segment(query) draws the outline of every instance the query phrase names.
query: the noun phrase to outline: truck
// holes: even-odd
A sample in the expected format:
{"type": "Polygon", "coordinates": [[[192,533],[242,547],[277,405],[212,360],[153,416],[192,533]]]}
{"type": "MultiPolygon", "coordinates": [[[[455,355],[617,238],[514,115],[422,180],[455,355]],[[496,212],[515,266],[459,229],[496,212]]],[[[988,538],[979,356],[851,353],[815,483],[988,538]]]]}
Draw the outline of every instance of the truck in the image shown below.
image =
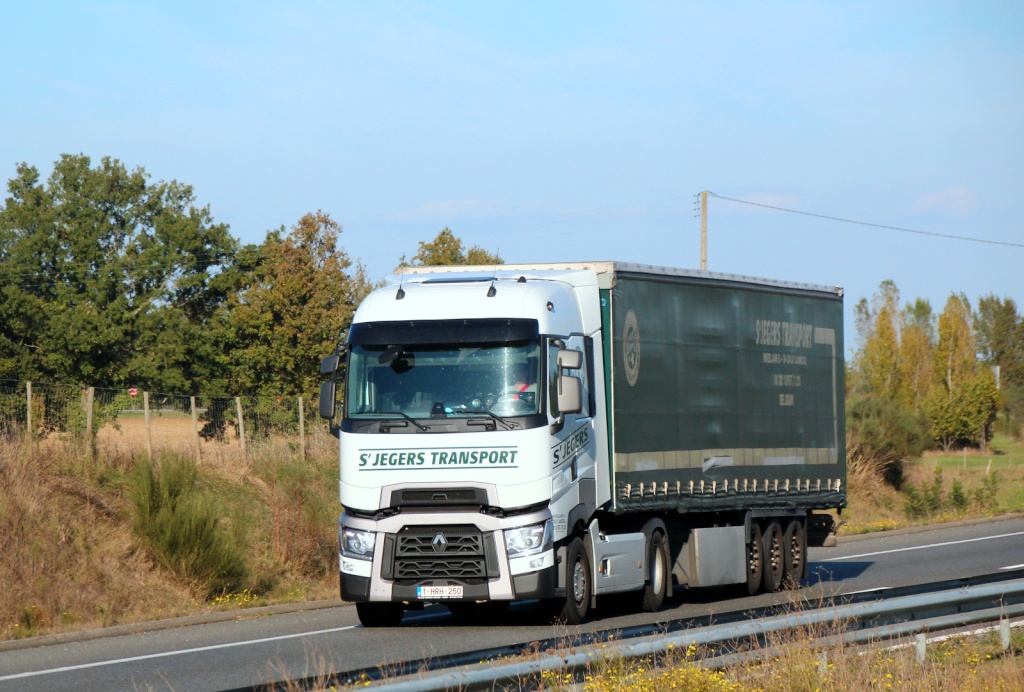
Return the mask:
{"type": "Polygon", "coordinates": [[[834,541],[835,517],[846,504],[842,288],[609,261],[481,266],[405,267],[362,301],[344,338],[321,365],[320,413],[340,443],[339,565],[341,598],[354,604],[364,627],[398,626],[405,612],[440,602],[455,614],[500,613],[515,601],[536,601],[543,616],[578,625],[604,601],[632,601],[637,610],[657,611],[676,589],[720,586],[748,596],[798,584],[807,576],[807,547],[834,541]]]}

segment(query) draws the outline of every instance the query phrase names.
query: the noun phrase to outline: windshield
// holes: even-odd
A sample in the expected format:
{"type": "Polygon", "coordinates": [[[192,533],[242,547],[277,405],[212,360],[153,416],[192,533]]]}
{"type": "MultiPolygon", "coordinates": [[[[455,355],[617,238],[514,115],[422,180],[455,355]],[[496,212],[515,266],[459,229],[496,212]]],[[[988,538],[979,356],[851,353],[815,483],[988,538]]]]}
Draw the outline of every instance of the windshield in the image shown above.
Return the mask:
{"type": "Polygon", "coordinates": [[[364,419],[397,417],[422,418],[444,418],[489,415],[504,417],[533,415],[540,412],[541,397],[538,392],[540,368],[540,351],[539,340],[500,343],[399,345],[353,345],[350,350],[346,410],[349,418],[364,419]]]}

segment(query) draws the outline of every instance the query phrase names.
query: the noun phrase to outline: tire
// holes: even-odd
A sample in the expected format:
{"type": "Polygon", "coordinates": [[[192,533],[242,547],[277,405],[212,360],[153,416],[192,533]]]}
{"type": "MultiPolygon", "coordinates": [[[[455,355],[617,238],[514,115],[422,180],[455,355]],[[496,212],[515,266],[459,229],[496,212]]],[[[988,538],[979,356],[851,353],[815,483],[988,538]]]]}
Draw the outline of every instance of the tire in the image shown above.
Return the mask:
{"type": "Polygon", "coordinates": [[[785,563],[783,581],[783,588],[799,588],[802,580],[806,577],[807,565],[807,544],[803,521],[799,519],[793,519],[788,522],[783,537],[784,559],[785,563]]]}
{"type": "Polygon", "coordinates": [[[735,586],[734,592],[736,596],[754,596],[760,592],[762,585],[764,561],[763,556],[762,536],[760,527],[755,521],[751,521],[750,530],[750,540],[745,547],[747,580],[745,584],[741,583],[735,586]]]}
{"type": "Polygon", "coordinates": [[[583,542],[579,537],[571,539],[566,551],[566,571],[565,575],[566,595],[560,611],[556,617],[558,621],[570,625],[578,625],[585,621],[589,611],[592,591],[592,578],[589,559],[583,542]]]}
{"type": "Polygon", "coordinates": [[[642,591],[641,610],[645,612],[656,612],[662,607],[667,593],[670,573],[667,541],[662,531],[653,531],[649,542],[647,555],[648,573],[647,581],[642,591]]]}
{"type": "Polygon", "coordinates": [[[400,624],[404,613],[404,606],[400,603],[376,602],[361,602],[356,604],[357,614],[362,625],[367,628],[386,627],[394,627],[400,624]]]}
{"type": "Polygon", "coordinates": [[[783,543],[783,533],[779,521],[773,519],[764,530],[762,538],[763,551],[763,592],[768,593],[778,591],[782,583],[785,569],[785,561],[783,543]]]}

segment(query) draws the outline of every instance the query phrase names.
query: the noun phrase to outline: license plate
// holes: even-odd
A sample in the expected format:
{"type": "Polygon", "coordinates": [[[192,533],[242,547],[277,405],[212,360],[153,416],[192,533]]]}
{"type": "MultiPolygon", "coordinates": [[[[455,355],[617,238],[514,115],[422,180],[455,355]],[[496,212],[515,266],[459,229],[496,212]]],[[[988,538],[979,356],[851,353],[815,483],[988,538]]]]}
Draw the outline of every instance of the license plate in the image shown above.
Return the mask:
{"type": "Polygon", "coordinates": [[[421,586],[417,587],[417,598],[422,599],[440,599],[463,598],[463,586],[447,585],[449,586],[421,586]]]}

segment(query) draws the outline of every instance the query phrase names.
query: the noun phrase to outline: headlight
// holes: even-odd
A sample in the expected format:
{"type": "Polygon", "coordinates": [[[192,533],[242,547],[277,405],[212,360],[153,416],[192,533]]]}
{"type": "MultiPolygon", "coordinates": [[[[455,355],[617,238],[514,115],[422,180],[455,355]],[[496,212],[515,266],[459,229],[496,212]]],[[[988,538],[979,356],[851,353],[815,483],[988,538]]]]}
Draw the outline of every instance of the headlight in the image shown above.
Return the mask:
{"type": "Polygon", "coordinates": [[[375,533],[349,528],[343,528],[341,539],[341,552],[344,557],[366,560],[372,560],[373,556],[375,537],[375,533]]]}
{"type": "Polygon", "coordinates": [[[509,558],[520,557],[543,552],[550,549],[553,543],[553,528],[552,521],[548,520],[543,524],[513,529],[509,529],[504,532],[507,551],[509,558]]]}

